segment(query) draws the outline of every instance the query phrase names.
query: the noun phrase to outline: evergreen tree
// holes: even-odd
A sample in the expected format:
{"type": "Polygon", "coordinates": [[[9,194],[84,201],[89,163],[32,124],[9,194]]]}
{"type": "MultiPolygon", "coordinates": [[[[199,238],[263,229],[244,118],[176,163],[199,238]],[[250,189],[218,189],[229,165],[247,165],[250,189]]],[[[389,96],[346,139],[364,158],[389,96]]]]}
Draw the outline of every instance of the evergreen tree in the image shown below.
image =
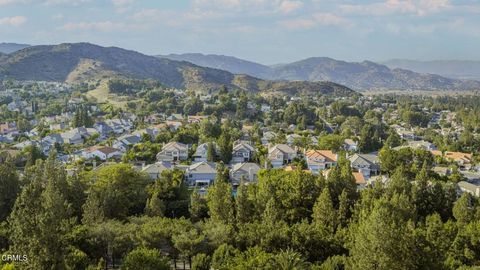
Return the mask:
{"type": "Polygon", "coordinates": [[[215,145],[211,142],[209,142],[207,148],[207,161],[210,162],[215,162],[216,160],[216,152],[215,145]]]}
{"type": "Polygon", "coordinates": [[[231,161],[232,157],[233,145],[231,135],[228,129],[226,128],[222,128],[222,132],[218,140],[219,152],[220,156],[220,160],[227,164],[231,161]]]}
{"type": "Polygon", "coordinates": [[[20,183],[19,178],[13,163],[10,159],[7,159],[6,163],[0,164],[0,222],[5,221],[11,211],[20,190],[20,183]]]}
{"type": "Polygon", "coordinates": [[[165,210],[165,203],[159,198],[158,193],[153,193],[151,197],[147,200],[146,207],[146,214],[150,216],[157,216],[161,217],[164,216],[165,210]]]}
{"type": "Polygon", "coordinates": [[[313,208],[313,215],[312,213],[313,222],[325,228],[332,233],[335,231],[337,223],[337,214],[332,202],[332,198],[331,198],[329,188],[324,188],[321,194],[318,198],[313,208]]]}
{"type": "Polygon", "coordinates": [[[12,252],[16,252],[16,254],[26,254],[29,259],[26,263],[26,269],[65,269],[65,257],[67,254],[67,246],[66,235],[71,229],[73,224],[72,213],[70,206],[64,196],[67,184],[66,176],[64,172],[64,168],[59,166],[55,162],[55,157],[51,156],[47,162],[41,162],[35,166],[27,170],[27,175],[28,183],[23,189],[15,204],[9,220],[11,227],[12,252]]]}
{"type": "Polygon", "coordinates": [[[217,181],[208,189],[207,198],[208,206],[209,210],[209,214],[213,222],[220,222],[226,224],[232,224],[234,220],[234,201],[233,203],[231,184],[221,181],[217,181]]]}

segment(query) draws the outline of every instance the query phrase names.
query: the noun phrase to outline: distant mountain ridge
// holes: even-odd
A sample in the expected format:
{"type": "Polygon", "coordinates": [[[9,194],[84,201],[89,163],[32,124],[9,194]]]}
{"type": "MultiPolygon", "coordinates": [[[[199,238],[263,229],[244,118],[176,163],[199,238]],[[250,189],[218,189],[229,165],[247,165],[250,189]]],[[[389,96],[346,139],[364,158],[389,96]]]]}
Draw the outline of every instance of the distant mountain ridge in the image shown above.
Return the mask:
{"type": "Polygon", "coordinates": [[[9,54],[23,49],[32,46],[27,44],[8,43],[0,43],[0,55],[1,53],[5,54],[9,54]]]}
{"type": "Polygon", "coordinates": [[[231,89],[242,89],[254,92],[281,92],[294,94],[306,91],[312,93],[339,95],[353,95],[354,91],[342,85],[329,82],[320,82],[316,83],[308,82],[295,83],[291,82],[272,82],[255,78],[247,75],[236,75],[224,70],[203,67],[187,62],[149,56],[133,51],[115,47],[103,47],[88,43],[66,43],[68,44],[32,46],[7,55],[0,56],[0,79],[11,78],[19,80],[30,80],[80,82],[87,80],[99,80],[120,77],[140,79],[154,79],[169,87],[205,92],[214,91],[225,85],[231,89]]]}
{"type": "Polygon", "coordinates": [[[417,72],[424,73],[437,74],[446,77],[450,78],[457,79],[480,80],[480,61],[458,60],[442,60],[426,61],[422,61],[399,59],[394,59],[382,63],[392,68],[399,68],[411,70],[417,72]]]}
{"type": "Polygon", "coordinates": [[[163,56],[163,57],[186,61],[202,66],[227,70],[233,73],[240,73],[268,80],[303,81],[330,81],[344,85],[357,90],[382,89],[409,90],[480,90],[480,82],[454,79],[447,78],[439,75],[419,73],[404,69],[396,68],[392,69],[387,66],[369,61],[357,62],[351,62],[341,61],[325,57],[314,57],[291,63],[272,66],[267,66],[244,60],[232,57],[196,54],[184,54],[186,55],[163,56]]]}

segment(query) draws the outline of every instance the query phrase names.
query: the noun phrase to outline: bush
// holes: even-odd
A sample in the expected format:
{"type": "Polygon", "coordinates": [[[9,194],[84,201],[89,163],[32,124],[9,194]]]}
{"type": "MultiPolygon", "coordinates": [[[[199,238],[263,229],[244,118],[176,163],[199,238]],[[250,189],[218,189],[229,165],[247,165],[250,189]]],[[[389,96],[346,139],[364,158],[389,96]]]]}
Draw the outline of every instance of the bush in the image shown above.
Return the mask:
{"type": "Polygon", "coordinates": [[[155,249],[138,248],[128,253],[124,260],[123,264],[122,269],[127,270],[136,270],[140,269],[145,270],[171,270],[170,264],[168,259],[162,256],[159,250],[155,249]]]}
{"type": "Polygon", "coordinates": [[[192,270],[209,270],[210,268],[211,259],[210,256],[206,255],[207,254],[200,253],[193,257],[192,262],[192,270]]]}

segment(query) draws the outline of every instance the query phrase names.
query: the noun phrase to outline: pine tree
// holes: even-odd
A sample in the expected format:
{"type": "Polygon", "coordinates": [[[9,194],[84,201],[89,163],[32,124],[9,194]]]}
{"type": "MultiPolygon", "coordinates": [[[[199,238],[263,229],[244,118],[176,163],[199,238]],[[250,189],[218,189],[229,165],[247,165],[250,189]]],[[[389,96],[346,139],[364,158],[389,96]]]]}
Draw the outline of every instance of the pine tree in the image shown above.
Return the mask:
{"type": "Polygon", "coordinates": [[[26,263],[28,269],[63,269],[67,252],[66,234],[71,230],[74,220],[70,206],[63,194],[65,194],[67,185],[66,177],[64,168],[55,163],[54,155],[45,162],[40,162],[35,166],[27,170],[26,178],[29,180],[28,184],[24,187],[20,196],[15,203],[13,211],[9,218],[9,222],[11,226],[11,233],[12,251],[21,254],[26,254],[29,259],[26,263]]]}
{"type": "Polygon", "coordinates": [[[254,204],[249,200],[248,195],[248,186],[242,183],[237,189],[236,204],[236,218],[237,222],[241,224],[249,222],[254,218],[254,204]]]}
{"type": "Polygon", "coordinates": [[[146,211],[147,215],[152,216],[156,216],[163,217],[165,212],[165,203],[159,198],[158,193],[153,193],[151,197],[147,201],[146,211]]]}
{"type": "Polygon", "coordinates": [[[207,198],[208,206],[209,210],[209,214],[212,220],[216,222],[220,222],[226,224],[232,224],[234,220],[234,201],[233,203],[231,184],[221,181],[216,181],[216,183],[208,189],[207,198]]]}
{"type": "Polygon", "coordinates": [[[10,213],[13,207],[18,194],[20,191],[20,185],[19,178],[16,172],[14,165],[8,158],[5,164],[0,164],[0,222],[6,219],[10,213]]]}
{"type": "Polygon", "coordinates": [[[227,164],[231,161],[232,157],[233,145],[230,133],[227,128],[222,128],[222,134],[221,134],[219,139],[218,140],[219,152],[220,156],[220,160],[227,164]]]}
{"type": "Polygon", "coordinates": [[[91,225],[103,222],[105,218],[104,213],[103,207],[97,195],[93,193],[91,193],[87,198],[86,202],[83,206],[83,214],[82,223],[85,224],[91,225]]]}
{"type": "Polygon", "coordinates": [[[335,231],[337,223],[337,214],[333,204],[329,189],[328,188],[324,188],[321,194],[318,198],[313,208],[313,215],[312,213],[313,222],[325,228],[332,233],[335,231]]]}
{"type": "Polygon", "coordinates": [[[207,148],[207,161],[210,162],[215,162],[216,160],[216,152],[215,145],[211,142],[209,142],[207,148]]]}

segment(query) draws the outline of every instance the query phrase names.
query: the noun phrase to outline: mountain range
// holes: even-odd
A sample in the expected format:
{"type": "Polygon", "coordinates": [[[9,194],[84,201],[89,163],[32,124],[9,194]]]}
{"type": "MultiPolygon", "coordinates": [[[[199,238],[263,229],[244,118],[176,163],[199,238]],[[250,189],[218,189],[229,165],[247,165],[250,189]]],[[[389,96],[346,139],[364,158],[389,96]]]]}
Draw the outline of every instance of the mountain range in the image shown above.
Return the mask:
{"type": "Polygon", "coordinates": [[[410,60],[400,59],[393,59],[395,60],[390,60],[383,63],[391,68],[397,68],[408,69],[416,72],[436,74],[450,78],[459,79],[480,80],[480,61],[452,60],[421,61],[410,60]]]}
{"type": "Polygon", "coordinates": [[[341,61],[325,57],[314,57],[291,63],[269,66],[228,56],[216,55],[192,54],[172,54],[158,57],[180,61],[187,61],[195,64],[201,66],[226,70],[235,74],[245,74],[267,80],[286,81],[330,81],[341,84],[356,90],[384,89],[405,90],[476,90],[480,89],[480,82],[472,80],[468,80],[449,78],[429,73],[421,73],[401,68],[390,68],[387,66],[369,61],[357,62],[351,62],[341,61]]]}
{"type": "Polygon", "coordinates": [[[178,61],[150,56],[133,51],[115,47],[104,47],[87,43],[75,43],[69,44],[32,46],[7,54],[0,55],[0,79],[12,78],[19,80],[28,80],[78,82],[107,79],[115,77],[142,79],[154,79],[166,86],[171,87],[206,92],[219,89],[224,85],[231,89],[242,89],[254,92],[281,92],[293,95],[303,92],[338,95],[353,95],[354,91],[342,85],[330,82],[281,82],[265,80],[246,75],[239,75],[223,70],[199,66],[185,61],[178,61]]]}
{"type": "Polygon", "coordinates": [[[9,43],[0,43],[0,54],[9,54],[20,50],[32,46],[30,45],[25,44],[9,43]]]}

